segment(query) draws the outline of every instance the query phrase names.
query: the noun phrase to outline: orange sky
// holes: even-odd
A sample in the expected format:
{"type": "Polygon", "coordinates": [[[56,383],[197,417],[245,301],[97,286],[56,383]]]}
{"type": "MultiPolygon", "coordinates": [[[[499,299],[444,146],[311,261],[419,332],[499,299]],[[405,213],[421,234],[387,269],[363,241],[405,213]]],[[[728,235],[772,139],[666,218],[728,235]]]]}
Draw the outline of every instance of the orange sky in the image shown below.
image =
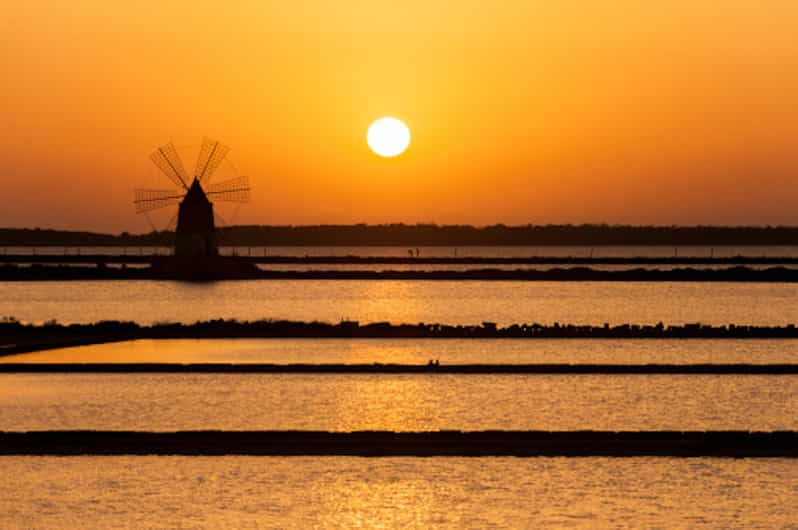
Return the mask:
{"type": "MultiPolygon", "coordinates": [[[[89,0],[75,2],[32,0],[5,5],[0,20],[2,206],[0,225],[139,232],[151,229],[131,205],[133,187],[169,187],[168,179],[154,176],[147,154],[163,142],[197,146],[205,134],[231,145],[231,159],[253,184],[253,201],[234,217],[236,223],[293,224],[370,222],[511,223],[798,224],[798,4],[793,0],[755,0],[642,2],[638,0],[528,1],[345,1],[250,2],[190,0],[125,3],[89,0]],[[370,122],[383,115],[396,115],[408,124],[414,137],[409,151],[396,159],[381,159],[369,151],[364,136],[370,122]]],[[[194,152],[186,147],[186,166],[193,166],[194,152]]]]}

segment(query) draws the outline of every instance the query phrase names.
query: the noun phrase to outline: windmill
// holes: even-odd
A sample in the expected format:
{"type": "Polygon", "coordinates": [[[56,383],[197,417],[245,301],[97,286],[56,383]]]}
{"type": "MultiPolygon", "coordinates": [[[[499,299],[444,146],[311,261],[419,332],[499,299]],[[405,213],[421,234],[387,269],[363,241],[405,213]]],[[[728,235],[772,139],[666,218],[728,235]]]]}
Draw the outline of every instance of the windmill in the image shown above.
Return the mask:
{"type": "Polygon", "coordinates": [[[218,256],[218,250],[215,238],[214,212],[211,200],[244,203],[250,200],[250,188],[247,176],[241,176],[210,184],[211,177],[227,155],[229,148],[217,141],[205,138],[199,153],[193,177],[190,179],[174,146],[171,142],[158,148],[150,155],[150,159],[171,181],[178,188],[173,190],[137,189],[134,194],[134,202],[136,213],[141,214],[178,204],[177,223],[175,231],[175,256],[191,257],[218,256]]]}

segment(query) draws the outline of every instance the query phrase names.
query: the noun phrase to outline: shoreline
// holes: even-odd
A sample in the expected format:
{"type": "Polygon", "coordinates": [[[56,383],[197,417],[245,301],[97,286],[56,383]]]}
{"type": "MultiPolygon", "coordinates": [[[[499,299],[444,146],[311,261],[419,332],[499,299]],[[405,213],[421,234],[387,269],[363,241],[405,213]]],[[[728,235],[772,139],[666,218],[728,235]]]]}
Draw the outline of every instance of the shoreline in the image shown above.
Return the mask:
{"type": "Polygon", "coordinates": [[[245,267],[238,271],[188,273],[184,274],[171,273],[149,267],[109,267],[103,262],[93,265],[76,266],[35,264],[27,266],[0,265],[0,281],[16,282],[33,281],[37,282],[60,281],[135,280],[191,281],[198,282],[230,280],[337,280],[382,281],[387,280],[454,281],[621,282],[673,282],[798,283],[798,268],[774,267],[760,269],[738,266],[719,269],[677,268],[664,270],[660,269],[635,268],[622,270],[600,270],[587,267],[558,267],[547,269],[506,269],[434,270],[375,271],[363,270],[273,270],[245,267]]]}
{"type": "Polygon", "coordinates": [[[369,364],[354,364],[332,363],[328,364],[204,363],[80,363],[0,363],[0,374],[22,373],[26,374],[49,373],[89,374],[312,374],[317,375],[334,374],[477,375],[704,375],[798,375],[798,364],[751,364],[745,363],[723,364],[575,364],[552,363],[538,364],[396,364],[373,363],[369,364]]]}
{"type": "MultiPolygon", "coordinates": [[[[387,264],[420,265],[443,264],[544,265],[634,265],[642,264],[655,265],[775,265],[798,264],[798,256],[747,256],[743,255],[727,256],[662,256],[658,257],[650,256],[599,256],[595,257],[585,256],[462,256],[458,257],[436,256],[421,257],[389,256],[326,255],[315,256],[265,255],[259,256],[243,253],[221,257],[232,258],[245,263],[260,264],[387,264]]],[[[72,263],[91,264],[149,264],[153,261],[170,257],[164,254],[83,254],[65,252],[61,254],[0,254],[0,264],[68,264],[72,263]]]]}
{"type": "Polygon", "coordinates": [[[28,432],[0,432],[0,455],[184,455],[337,456],[387,457],[392,456],[495,456],[538,457],[545,456],[578,457],[603,456],[628,457],[656,456],[667,457],[767,457],[798,458],[798,432],[694,431],[447,431],[409,432],[374,431],[340,432],[316,431],[187,431],[165,432],[127,431],[32,431],[28,432]]]}
{"type": "Polygon", "coordinates": [[[143,325],[133,322],[107,321],[85,324],[62,324],[55,322],[36,324],[23,323],[11,318],[0,319],[0,357],[60,348],[144,339],[329,339],[488,339],[492,340],[511,339],[568,339],[615,340],[638,339],[654,340],[673,339],[719,339],[723,340],[768,339],[798,339],[798,327],[794,324],[779,326],[722,325],[714,326],[699,323],[667,326],[661,323],[653,325],[624,324],[613,326],[606,324],[601,326],[560,324],[547,325],[520,323],[504,326],[489,322],[478,325],[412,324],[395,324],[380,322],[362,324],[356,321],[342,321],[336,324],[320,322],[303,322],[272,320],[251,321],[221,320],[201,321],[190,324],[174,323],[162,323],[143,325]]]}

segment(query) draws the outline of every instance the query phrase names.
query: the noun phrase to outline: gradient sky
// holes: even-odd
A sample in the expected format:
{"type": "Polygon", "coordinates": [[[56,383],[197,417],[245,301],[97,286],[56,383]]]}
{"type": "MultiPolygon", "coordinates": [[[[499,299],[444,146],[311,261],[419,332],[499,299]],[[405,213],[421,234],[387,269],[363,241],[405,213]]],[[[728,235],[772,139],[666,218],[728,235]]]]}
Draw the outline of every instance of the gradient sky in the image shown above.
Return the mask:
{"type": "Polygon", "coordinates": [[[173,140],[192,167],[202,135],[209,135],[231,145],[230,159],[253,184],[253,201],[231,219],[236,223],[293,224],[372,222],[509,223],[798,224],[798,2],[749,0],[643,2],[639,0],[510,1],[459,0],[245,2],[192,0],[122,3],[94,0],[31,0],[6,4],[0,17],[0,94],[2,186],[0,225],[139,232],[151,229],[145,218],[135,215],[131,202],[134,187],[169,188],[169,180],[154,173],[147,155],[158,145],[173,140]],[[414,135],[409,151],[393,160],[371,154],[364,139],[369,123],[384,114],[400,117],[414,135]]]}

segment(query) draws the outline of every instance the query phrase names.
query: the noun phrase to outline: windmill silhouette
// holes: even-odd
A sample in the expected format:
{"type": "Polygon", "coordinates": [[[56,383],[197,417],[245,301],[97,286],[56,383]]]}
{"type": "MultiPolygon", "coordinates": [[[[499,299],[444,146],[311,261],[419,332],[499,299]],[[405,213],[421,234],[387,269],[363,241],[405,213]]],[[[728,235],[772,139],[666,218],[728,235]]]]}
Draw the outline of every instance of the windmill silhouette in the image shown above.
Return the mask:
{"type": "Polygon", "coordinates": [[[210,185],[210,178],[228,154],[229,148],[217,141],[205,138],[201,147],[193,177],[190,181],[179,154],[171,142],[156,149],[150,156],[154,164],[177,186],[176,190],[137,189],[134,193],[134,202],[136,213],[141,214],[179,204],[177,216],[174,255],[185,257],[218,256],[218,250],[215,234],[214,209],[211,200],[242,203],[249,202],[250,192],[248,177],[240,176],[210,185]]]}

